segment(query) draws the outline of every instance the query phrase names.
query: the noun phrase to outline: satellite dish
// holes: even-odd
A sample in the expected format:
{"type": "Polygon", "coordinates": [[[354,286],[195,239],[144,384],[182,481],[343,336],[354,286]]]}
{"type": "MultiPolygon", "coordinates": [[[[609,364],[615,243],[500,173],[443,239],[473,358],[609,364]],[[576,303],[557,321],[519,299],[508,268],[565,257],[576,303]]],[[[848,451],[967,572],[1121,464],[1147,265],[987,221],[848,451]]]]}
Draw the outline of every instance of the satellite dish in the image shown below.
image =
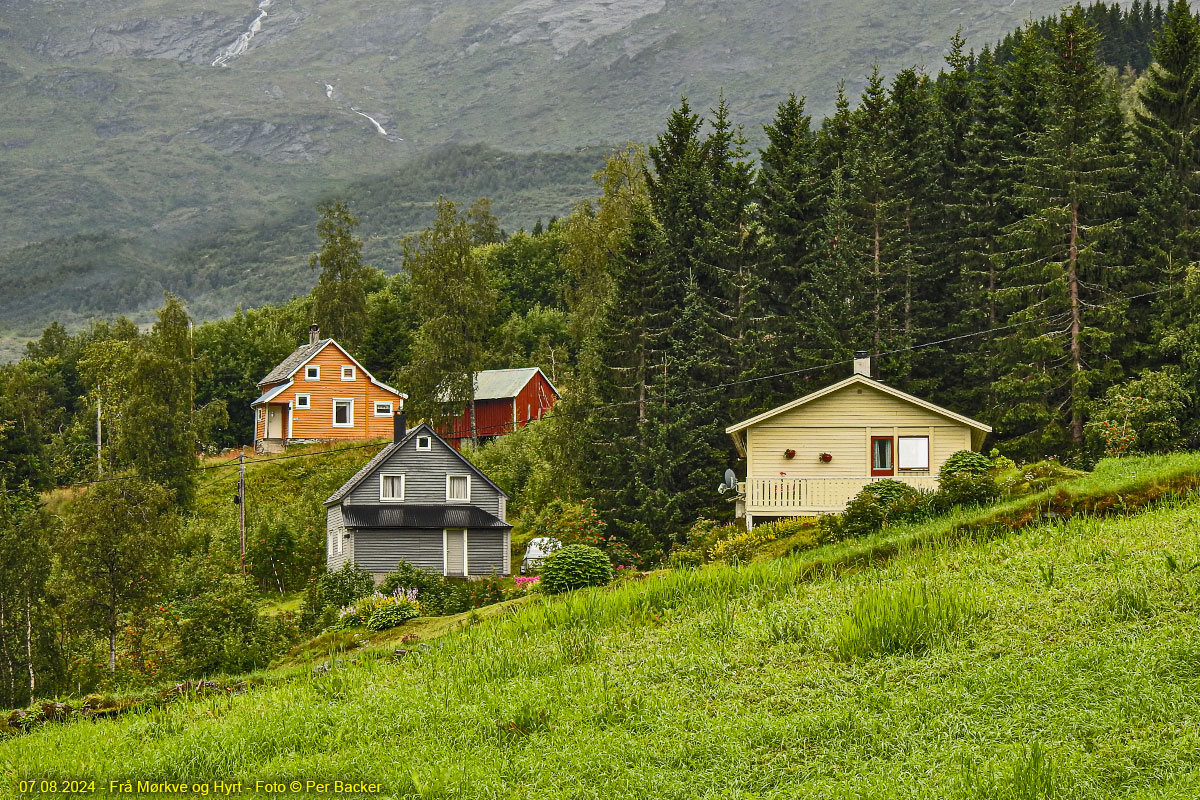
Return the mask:
{"type": "Polygon", "coordinates": [[[735,472],[731,469],[726,469],[724,476],[724,484],[730,489],[736,489],[737,480],[735,472]]]}

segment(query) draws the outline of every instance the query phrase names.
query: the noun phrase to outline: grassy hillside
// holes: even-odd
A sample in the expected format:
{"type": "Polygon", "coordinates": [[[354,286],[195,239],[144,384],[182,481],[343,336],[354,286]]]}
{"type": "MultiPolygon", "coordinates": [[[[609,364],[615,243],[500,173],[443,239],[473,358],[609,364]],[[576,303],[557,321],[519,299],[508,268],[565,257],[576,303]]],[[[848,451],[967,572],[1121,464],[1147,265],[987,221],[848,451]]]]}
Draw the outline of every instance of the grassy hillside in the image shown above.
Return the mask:
{"type": "MultiPolygon", "coordinates": [[[[295,247],[295,214],[329,192],[365,189],[359,181],[406,180],[405,168],[449,144],[482,142],[511,153],[567,152],[651,139],[683,93],[704,110],[723,90],[752,140],[788,92],[807,95],[817,116],[830,111],[839,79],[855,93],[874,63],[887,72],[917,64],[936,72],[949,38],[960,28],[974,48],[997,40],[1027,19],[1059,10],[1051,0],[943,0],[899,6],[865,1],[812,3],[649,0],[522,2],[515,0],[422,0],[397,4],[368,0],[274,0],[247,50],[221,67],[212,63],[258,16],[256,0],[168,0],[8,1],[0,18],[0,104],[11,112],[0,117],[0,295],[0,335],[39,329],[55,317],[77,322],[95,313],[137,312],[160,299],[163,287],[181,292],[201,314],[229,313],[236,300],[252,306],[308,286],[300,265],[312,246],[295,247]],[[39,260],[53,259],[79,235],[102,235],[133,249],[128,253],[103,249],[76,266],[82,279],[28,287],[20,276],[39,260]],[[115,270],[116,302],[89,301],[89,276],[115,270]],[[272,261],[254,260],[244,275],[239,256],[263,243],[272,261]]],[[[581,172],[551,177],[535,192],[515,176],[502,176],[486,193],[503,202],[504,223],[514,228],[567,209],[578,197],[581,172]]],[[[468,182],[443,181],[433,191],[396,201],[428,203],[440,193],[470,200],[468,182]]],[[[415,212],[369,234],[395,239],[423,221],[415,212]]]]}
{"type": "MultiPolygon", "coordinates": [[[[744,566],[655,574],[617,586],[524,605],[398,658],[364,653],[325,672],[294,668],[247,694],[184,701],[107,722],[48,725],[0,744],[0,773],[10,776],[108,780],[350,779],[382,782],[384,795],[431,797],[868,797],[1025,798],[1194,797],[1200,789],[1200,743],[1193,724],[1200,711],[1200,499],[1168,495],[1141,515],[1053,519],[1008,532],[995,524],[1017,508],[971,512],[926,526],[890,531],[874,542],[851,543],[744,566]]],[[[1043,497],[1042,511],[1151,495],[1155,485],[1195,483],[1200,456],[1119,462],[1043,497]]]]}

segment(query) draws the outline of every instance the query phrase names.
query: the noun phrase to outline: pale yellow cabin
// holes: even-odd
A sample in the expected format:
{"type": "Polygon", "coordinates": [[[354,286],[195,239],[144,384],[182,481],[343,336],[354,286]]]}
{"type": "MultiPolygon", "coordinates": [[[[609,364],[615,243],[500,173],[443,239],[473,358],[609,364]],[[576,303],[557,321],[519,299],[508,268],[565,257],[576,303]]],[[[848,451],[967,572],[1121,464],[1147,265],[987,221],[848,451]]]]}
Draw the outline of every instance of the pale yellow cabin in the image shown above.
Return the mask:
{"type": "Polygon", "coordinates": [[[870,359],[858,358],[852,377],[727,428],[741,457],[746,459],[746,481],[738,486],[737,514],[746,518],[748,526],[765,517],[805,516],[839,512],[868,483],[889,477],[925,490],[936,490],[938,471],[952,453],[965,449],[980,450],[991,427],[888,386],[869,377],[870,359]]]}

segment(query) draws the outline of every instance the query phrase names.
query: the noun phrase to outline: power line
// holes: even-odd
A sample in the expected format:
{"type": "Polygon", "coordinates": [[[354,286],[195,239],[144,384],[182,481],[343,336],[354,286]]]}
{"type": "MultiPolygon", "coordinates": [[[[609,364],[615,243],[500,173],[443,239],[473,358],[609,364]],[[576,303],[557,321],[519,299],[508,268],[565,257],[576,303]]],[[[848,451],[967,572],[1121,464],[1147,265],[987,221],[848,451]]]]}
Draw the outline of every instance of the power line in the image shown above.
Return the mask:
{"type": "MultiPolygon", "coordinates": [[[[990,328],[879,352],[878,356],[896,355],[972,338],[995,334],[1063,316],[1059,313],[1046,315],[990,328]]],[[[850,363],[852,359],[841,359],[807,367],[766,375],[736,380],[688,391],[688,396],[695,396],[743,385],[829,369],[850,363]]],[[[184,470],[159,472],[148,475],[122,475],[67,484],[57,488],[79,488],[104,483],[142,478],[162,478],[231,467],[239,458],[235,457],[228,462],[191,468],[184,470]]],[[[391,442],[376,441],[364,444],[342,447],[334,447],[324,450],[263,458],[246,459],[245,464],[263,464],[284,460],[327,456],[338,453],[372,448],[381,449],[391,442]]],[[[583,409],[569,409],[550,413],[540,417],[538,421],[560,417],[589,415],[602,410],[639,404],[640,399],[593,406],[583,409]]],[[[509,431],[513,423],[506,422],[475,429],[476,435],[447,435],[440,438],[450,441],[461,441],[476,438],[481,433],[485,436],[509,431]]],[[[1093,307],[1105,308],[1171,291],[1177,287],[1163,287],[1093,307]]],[[[675,397],[664,395],[655,398],[647,398],[646,402],[657,401],[672,401],[675,397]]]]}

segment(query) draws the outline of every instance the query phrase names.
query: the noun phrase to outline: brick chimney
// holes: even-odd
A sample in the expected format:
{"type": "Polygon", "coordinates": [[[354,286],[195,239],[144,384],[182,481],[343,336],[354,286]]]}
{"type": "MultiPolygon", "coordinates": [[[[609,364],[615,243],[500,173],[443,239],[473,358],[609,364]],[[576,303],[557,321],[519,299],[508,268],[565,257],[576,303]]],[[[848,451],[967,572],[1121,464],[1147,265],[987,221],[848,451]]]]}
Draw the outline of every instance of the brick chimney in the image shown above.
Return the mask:
{"type": "Polygon", "coordinates": [[[315,323],[309,326],[309,344],[313,345],[317,344],[320,338],[319,335],[319,326],[315,323]]]}
{"type": "Polygon", "coordinates": [[[853,375],[861,375],[865,377],[871,377],[871,358],[868,351],[855,351],[853,366],[853,375]]]}

